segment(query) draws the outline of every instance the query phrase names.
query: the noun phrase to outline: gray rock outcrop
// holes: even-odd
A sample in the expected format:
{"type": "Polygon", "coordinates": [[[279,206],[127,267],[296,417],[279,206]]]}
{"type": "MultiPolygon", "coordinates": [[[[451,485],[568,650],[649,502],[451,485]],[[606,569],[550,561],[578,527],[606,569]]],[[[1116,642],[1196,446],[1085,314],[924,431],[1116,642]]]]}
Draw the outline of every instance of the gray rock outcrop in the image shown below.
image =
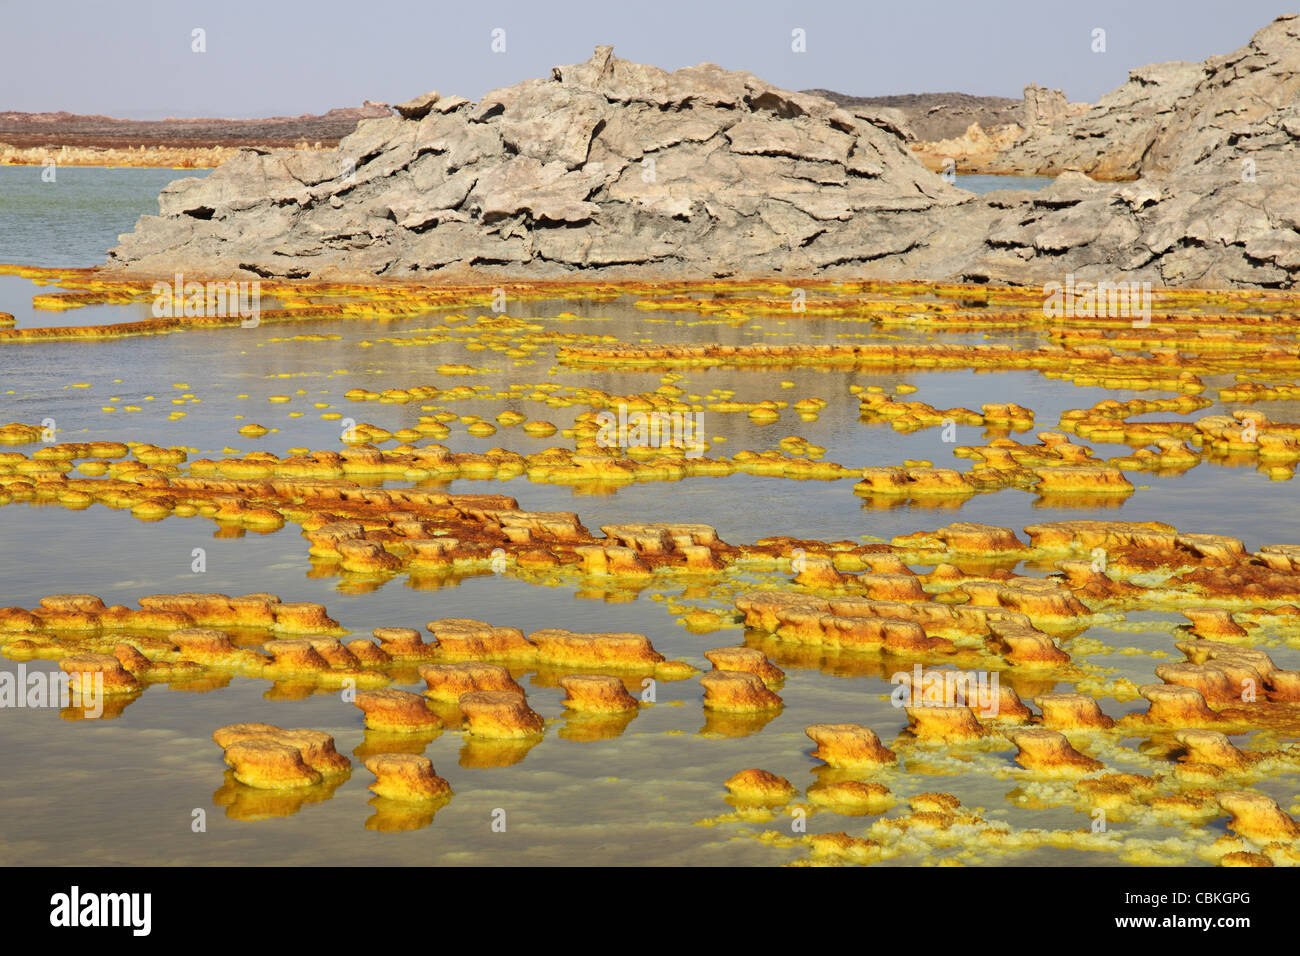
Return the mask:
{"type": "Polygon", "coordinates": [[[365,121],[331,154],[293,156],[248,150],[203,180],[183,179],[161,193],[159,217],[145,217],[110,255],[110,264],[136,272],[169,273],[178,261],[194,272],[318,278],[358,277],[417,278],[460,270],[538,276],[629,266],[656,274],[726,275],[819,270],[902,253],[919,241],[927,211],[971,198],[915,163],[900,137],[899,118],[885,111],[860,117],[818,97],[778,90],[748,74],[706,65],[670,72],[614,58],[610,47],[600,47],[589,62],[554,69],[552,76],[493,91],[477,104],[430,93],[399,105],[399,116],[365,121]]]}
{"type": "Polygon", "coordinates": [[[1052,128],[1068,119],[1071,115],[1070,106],[1063,91],[1059,89],[1051,90],[1032,83],[1024,88],[1024,99],[1021,113],[1020,124],[1026,131],[1042,127],[1052,128]]]}
{"type": "MultiPolygon", "coordinates": [[[[1006,190],[975,197],[928,171],[910,154],[901,117],[877,108],[848,111],[823,98],[775,89],[752,76],[707,65],[670,72],[617,59],[603,46],[591,60],[491,93],[478,103],[430,93],[401,105],[402,115],[366,121],[332,153],[277,154],[249,149],[202,180],[180,180],[162,192],[159,216],[145,216],[110,254],[108,268],[139,275],[169,275],[178,268],[199,274],[358,280],[509,277],[696,278],[775,275],[916,278],[1039,285],[1066,277],[1202,287],[1295,287],[1300,276],[1300,18],[1286,15],[1259,31],[1245,48],[1201,63],[1144,68],[1084,116],[1041,129],[1040,146],[1071,128],[1060,168],[1106,156],[1138,178],[1109,184],[1069,170],[1043,191],[1006,190]]],[[[1049,115],[1059,104],[1054,96],[1034,97],[1049,115]]]]}
{"type": "Polygon", "coordinates": [[[1294,16],[1281,17],[1255,34],[1247,45],[1228,55],[1212,57],[1201,63],[1173,62],[1149,65],[1130,71],[1128,82],[1105,96],[1084,114],[1039,128],[1026,127],[1025,135],[990,166],[991,172],[1054,176],[1065,171],[1079,171],[1097,179],[1124,180],[1176,170],[1183,155],[1206,155],[1230,138],[1235,128],[1262,121],[1267,115],[1294,102],[1300,93],[1300,42],[1294,16]]]}

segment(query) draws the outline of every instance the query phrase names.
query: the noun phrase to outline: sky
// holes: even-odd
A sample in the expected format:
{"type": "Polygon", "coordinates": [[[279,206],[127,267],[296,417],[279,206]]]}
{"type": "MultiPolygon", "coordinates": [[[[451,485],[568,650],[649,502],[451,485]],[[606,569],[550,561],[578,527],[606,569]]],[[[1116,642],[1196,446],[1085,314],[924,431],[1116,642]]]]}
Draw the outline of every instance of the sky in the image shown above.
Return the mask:
{"type": "Polygon", "coordinates": [[[1092,102],[1124,81],[1130,68],[1168,60],[1197,60],[1234,50],[1286,8],[1257,0],[913,0],[772,0],[366,0],[362,3],[326,0],[66,0],[56,5],[38,0],[0,0],[0,111],[59,111],[151,119],[173,116],[251,117],[315,113],[368,100],[395,103],[430,90],[477,99],[490,90],[549,73],[551,66],[586,60],[597,44],[614,44],[616,56],[672,69],[708,61],[752,72],[771,84],[790,89],[824,88],[861,96],[950,91],[1017,97],[1029,82],[1063,90],[1071,101],[1092,102]],[[1093,51],[1097,29],[1104,30],[1105,52],[1093,51]],[[803,31],[805,50],[793,50],[795,30],[803,31]],[[195,52],[194,30],[202,30],[204,52],[195,52]]]}

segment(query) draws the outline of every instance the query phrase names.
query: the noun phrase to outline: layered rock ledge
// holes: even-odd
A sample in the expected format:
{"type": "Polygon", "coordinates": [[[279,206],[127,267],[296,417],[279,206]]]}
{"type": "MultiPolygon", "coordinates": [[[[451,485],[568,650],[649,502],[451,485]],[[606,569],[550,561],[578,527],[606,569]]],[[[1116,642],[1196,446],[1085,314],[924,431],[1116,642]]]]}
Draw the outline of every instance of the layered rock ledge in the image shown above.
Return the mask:
{"type": "Polygon", "coordinates": [[[1293,288],[1300,266],[1300,186],[1292,181],[1300,129],[1300,20],[1289,14],[1266,26],[1240,51],[1199,64],[1144,68],[1082,117],[1034,127],[1027,136],[1061,169],[1137,175],[1133,182],[1103,184],[1071,170],[1042,192],[1002,191],[979,197],[948,184],[913,157],[900,127],[881,111],[848,111],[821,97],[776,89],[752,75],[707,64],[671,72],[614,58],[611,47],[599,47],[591,59],[489,94],[479,103],[431,92],[398,106],[399,115],[363,121],[335,150],[286,155],[247,149],[203,180],[180,179],[160,195],[160,216],[145,216],[110,254],[108,269],[138,276],[196,275],[354,281],[573,277],[702,279],[739,276],[920,278],[1033,285],[1065,281],[1143,281],[1154,285],[1293,288]]]}

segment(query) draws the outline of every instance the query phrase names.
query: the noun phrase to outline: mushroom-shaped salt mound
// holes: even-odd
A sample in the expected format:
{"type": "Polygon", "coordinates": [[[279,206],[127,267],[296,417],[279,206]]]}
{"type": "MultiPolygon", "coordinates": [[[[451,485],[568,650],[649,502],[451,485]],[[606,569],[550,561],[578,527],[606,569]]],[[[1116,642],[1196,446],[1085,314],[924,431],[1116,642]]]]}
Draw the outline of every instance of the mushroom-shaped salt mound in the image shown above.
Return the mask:
{"type": "Polygon", "coordinates": [[[309,636],[304,639],[320,657],[332,668],[351,669],[359,667],[360,663],[353,653],[337,638],[326,636],[309,636]]]}
{"type": "Polygon", "coordinates": [[[1204,696],[1196,689],[1184,686],[1159,684],[1155,685],[1142,685],[1138,687],[1138,692],[1151,703],[1146,714],[1130,714],[1125,720],[1176,727],[1210,724],[1219,722],[1219,716],[1207,706],[1204,696]]]}
{"type": "Polygon", "coordinates": [[[453,794],[450,785],[446,780],[436,775],[432,762],[422,755],[398,753],[376,755],[366,759],[365,765],[378,779],[368,787],[380,797],[401,801],[431,801],[449,797],[453,794]]]}
{"type": "Polygon", "coordinates": [[[424,643],[419,632],[415,629],[396,627],[380,627],[372,630],[373,636],[379,641],[380,649],[393,660],[426,660],[435,656],[437,650],[434,646],[424,643]]]}
{"type": "Polygon", "coordinates": [[[308,766],[298,748],[290,744],[281,742],[271,736],[263,735],[236,741],[225,748],[224,759],[234,770],[235,778],[244,785],[260,789],[290,789],[315,785],[321,782],[323,776],[308,766]]]}
{"type": "Polygon", "coordinates": [[[142,683],[125,669],[118,658],[110,654],[82,653],[68,656],[59,662],[59,668],[70,676],[69,684],[71,693],[81,699],[93,699],[102,694],[106,696],[127,695],[140,691],[142,683]]]}
{"type": "Polygon", "coordinates": [[[505,666],[477,661],[467,661],[456,663],[439,663],[424,665],[419,668],[419,676],[425,680],[428,689],[423,692],[425,697],[439,702],[456,703],[464,693],[481,690],[501,690],[523,694],[523,690],[513,678],[505,666]]]}
{"type": "Polygon", "coordinates": [[[562,703],[571,710],[595,713],[618,713],[637,710],[638,700],[628,692],[622,680],[615,676],[574,674],[561,677],[557,683],[568,693],[562,703]]]}
{"type": "Polygon", "coordinates": [[[168,633],[168,640],[177,647],[184,658],[203,664],[233,664],[248,663],[257,658],[249,649],[238,648],[233,644],[229,635],[223,630],[196,627],[179,629],[168,633]]]}
{"type": "Polygon", "coordinates": [[[517,627],[495,627],[480,620],[461,618],[446,618],[429,622],[427,628],[435,639],[438,656],[455,660],[501,660],[530,662],[536,657],[536,649],[517,627]]]}
{"type": "Polygon", "coordinates": [[[705,673],[699,680],[705,692],[703,706],[707,709],[736,713],[744,713],[778,709],[784,705],[781,698],[769,690],[758,676],[747,672],[716,670],[705,673]]]}
{"type": "Polygon", "coordinates": [[[972,708],[963,705],[947,706],[922,706],[912,705],[904,708],[910,720],[907,730],[919,739],[946,742],[957,742],[977,739],[985,733],[972,708]]]}
{"type": "Polygon", "coordinates": [[[308,767],[319,774],[330,775],[347,772],[351,766],[350,761],[336,750],[333,738],[325,732],[306,729],[282,729],[271,725],[259,723],[241,723],[218,728],[213,734],[214,741],[228,751],[234,744],[250,740],[270,740],[294,747],[308,767]]]}
{"type": "Polygon", "coordinates": [[[796,792],[792,784],[784,778],[761,769],[746,769],[737,773],[727,780],[724,784],[735,802],[761,806],[781,806],[788,802],[796,792]]]}
{"type": "Polygon", "coordinates": [[[550,628],[537,631],[529,635],[529,639],[536,647],[536,660],[538,664],[556,667],[586,667],[653,674],[666,680],[679,679],[690,676],[695,670],[681,661],[667,661],[664,656],[656,651],[645,635],[630,633],[577,633],[561,629],[550,628]]]}
{"type": "Polygon", "coordinates": [[[347,649],[353,656],[359,665],[366,667],[378,667],[391,662],[393,658],[378,645],[367,639],[354,639],[345,645],[347,649]]]}
{"type": "Polygon", "coordinates": [[[299,639],[294,640],[276,640],[267,642],[262,646],[273,659],[268,669],[285,674],[306,674],[330,670],[329,662],[317,652],[310,641],[299,639]]]}
{"type": "Polygon", "coordinates": [[[850,723],[816,724],[806,728],[805,733],[817,745],[811,754],[833,768],[851,770],[867,769],[896,763],[896,754],[881,743],[877,735],[867,727],[850,723]]]}
{"type": "MultiPolygon", "coordinates": [[[[1155,674],[1165,683],[1172,686],[1190,687],[1199,692],[1207,702],[1211,701],[1220,704],[1236,700],[1238,692],[1227,674],[1219,666],[1194,664],[1189,662],[1159,664],[1155,669],[1155,674]]],[[[1255,687],[1263,688],[1263,679],[1257,676],[1255,687]]]]}
{"type": "Polygon", "coordinates": [[[1042,710],[1042,722],[1045,727],[1053,729],[1110,729],[1114,724],[1114,720],[1102,712],[1097,700],[1088,695],[1073,693],[1046,694],[1033,698],[1034,703],[1042,710]]]}
{"type": "Polygon", "coordinates": [[[1020,666],[1033,667],[1052,667],[1069,663],[1071,657],[1059,648],[1050,636],[1031,626],[1011,621],[991,620],[988,625],[991,633],[990,642],[994,644],[1007,661],[1020,666]]]}
{"type": "Polygon", "coordinates": [[[1224,791],[1217,794],[1218,803],[1231,817],[1228,826],[1240,836],[1257,843],[1265,844],[1280,841],[1291,841],[1300,838],[1300,826],[1274,801],[1265,795],[1247,791],[1224,791]]]}
{"type": "Polygon", "coordinates": [[[1257,753],[1242,751],[1234,745],[1225,734],[1216,731],[1203,729],[1181,729],[1174,732],[1174,739],[1184,747],[1186,752],[1182,758],[1186,763],[1201,764],[1226,770],[1238,770],[1247,768],[1262,759],[1263,755],[1257,753]]]}
{"type": "Polygon", "coordinates": [[[838,588],[845,583],[845,576],[835,569],[832,559],[823,555],[809,555],[802,558],[796,565],[795,583],[805,587],[822,588],[838,588]]]}
{"type": "Polygon", "coordinates": [[[1220,608],[1197,607],[1181,609],[1181,613],[1191,622],[1188,628],[1192,634],[1202,638],[1217,640],[1248,637],[1247,631],[1236,622],[1231,612],[1220,608]]]}
{"type": "Polygon", "coordinates": [[[516,739],[539,735],[544,731],[544,719],[529,707],[523,694],[507,691],[473,691],[462,695],[458,704],[466,719],[466,730],[473,736],[497,739],[516,739]]]}
{"type": "Polygon", "coordinates": [[[1063,775],[1081,775],[1103,768],[1103,763],[1076,751],[1062,733],[1044,728],[1026,728],[1008,731],[1008,736],[1018,749],[1015,759],[1021,766],[1031,770],[1063,775]]]}
{"type": "Polygon", "coordinates": [[[704,655],[713,665],[715,670],[724,671],[738,671],[752,673],[759,677],[769,689],[780,686],[786,676],[781,669],[767,659],[761,651],[748,647],[724,647],[706,651],[704,655]]]}
{"type": "Polygon", "coordinates": [[[366,729],[405,733],[412,733],[439,729],[442,725],[441,719],[427,707],[425,699],[421,695],[391,688],[357,691],[353,703],[363,711],[366,729]]]}
{"type": "Polygon", "coordinates": [[[316,603],[282,603],[273,605],[276,630],[288,633],[299,633],[306,634],[336,632],[340,630],[338,622],[329,617],[324,606],[316,603]]]}

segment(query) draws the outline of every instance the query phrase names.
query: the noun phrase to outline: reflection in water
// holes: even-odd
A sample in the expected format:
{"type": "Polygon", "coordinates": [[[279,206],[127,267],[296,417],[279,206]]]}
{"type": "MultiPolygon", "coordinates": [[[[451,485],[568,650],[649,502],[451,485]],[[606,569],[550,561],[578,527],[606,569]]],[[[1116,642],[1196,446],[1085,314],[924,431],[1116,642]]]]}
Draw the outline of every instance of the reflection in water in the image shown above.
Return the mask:
{"type": "Polygon", "coordinates": [[[544,738],[540,734],[532,737],[508,739],[491,739],[464,734],[464,743],[459,755],[459,765],[468,768],[491,768],[508,767],[522,762],[528,754],[544,738]]]}
{"type": "Polygon", "coordinates": [[[363,763],[367,758],[382,754],[401,753],[422,755],[428,745],[443,733],[440,729],[412,732],[398,732],[374,730],[366,728],[361,742],[353,751],[354,756],[363,763]]]}
{"type": "Polygon", "coordinates": [[[226,808],[226,816],[235,820],[248,821],[291,816],[307,805],[321,803],[331,798],[335,792],[351,775],[350,771],[328,776],[314,786],[284,790],[269,790],[250,787],[236,780],[233,770],[227,769],[225,773],[225,782],[213,795],[214,805],[226,808]]]}
{"type": "Polygon", "coordinates": [[[749,713],[722,712],[711,710],[704,710],[705,722],[699,733],[703,735],[713,735],[731,738],[751,736],[758,733],[782,712],[778,709],[749,713]]]}
{"type": "Polygon", "coordinates": [[[1094,511],[1101,509],[1115,510],[1123,507],[1128,499],[1124,496],[1104,494],[1091,494],[1067,491],[1043,492],[1030,503],[1034,509],[1078,510],[1094,511]]]}
{"type": "Polygon", "coordinates": [[[561,738],[578,742],[590,742],[618,738],[638,716],[640,711],[628,711],[610,714],[606,714],[572,711],[565,712],[565,720],[558,733],[561,738]]]}
{"type": "Polygon", "coordinates": [[[100,706],[90,710],[80,705],[60,708],[59,715],[63,720],[76,722],[87,721],[103,721],[112,720],[120,717],[128,706],[137,700],[143,695],[143,690],[130,694],[121,694],[103,697],[100,706]]]}
{"type": "Polygon", "coordinates": [[[167,687],[171,690],[201,694],[223,689],[229,686],[233,675],[212,671],[202,673],[196,677],[168,682],[167,687]]]}
{"type": "Polygon", "coordinates": [[[391,833],[413,831],[426,827],[433,823],[436,813],[450,802],[451,796],[425,801],[401,801],[375,795],[368,803],[376,812],[366,820],[364,826],[366,830],[391,833]]]}

